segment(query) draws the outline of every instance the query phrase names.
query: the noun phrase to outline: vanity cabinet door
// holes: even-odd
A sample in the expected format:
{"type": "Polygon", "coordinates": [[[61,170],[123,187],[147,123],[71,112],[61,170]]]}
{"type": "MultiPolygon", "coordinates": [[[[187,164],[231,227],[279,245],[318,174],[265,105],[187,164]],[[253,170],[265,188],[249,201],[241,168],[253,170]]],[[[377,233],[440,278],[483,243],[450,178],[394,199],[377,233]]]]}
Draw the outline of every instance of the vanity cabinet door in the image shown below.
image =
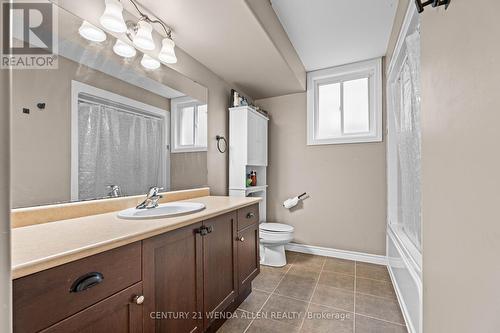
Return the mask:
{"type": "Polygon", "coordinates": [[[143,307],[142,298],[138,298],[142,295],[142,286],[140,282],[88,308],[41,331],[43,333],[66,333],[97,332],[109,332],[138,333],[142,332],[143,307]]]}
{"type": "Polygon", "coordinates": [[[203,258],[204,280],[204,307],[205,329],[217,318],[217,313],[225,311],[229,304],[233,302],[237,294],[236,263],[236,244],[233,240],[237,232],[237,216],[235,211],[227,214],[210,219],[204,222],[204,227],[209,231],[203,238],[203,258]]]}
{"type": "Polygon", "coordinates": [[[179,333],[202,332],[203,328],[202,312],[203,308],[203,286],[202,237],[199,231],[202,224],[198,223],[147,239],[143,241],[143,279],[145,300],[144,305],[144,332],[158,332],[179,333]]]}
{"type": "Polygon", "coordinates": [[[239,231],[235,241],[237,244],[237,256],[238,260],[237,273],[239,290],[242,290],[251,286],[252,280],[259,274],[260,270],[259,245],[258,223],[255,223],[239,231]]]}

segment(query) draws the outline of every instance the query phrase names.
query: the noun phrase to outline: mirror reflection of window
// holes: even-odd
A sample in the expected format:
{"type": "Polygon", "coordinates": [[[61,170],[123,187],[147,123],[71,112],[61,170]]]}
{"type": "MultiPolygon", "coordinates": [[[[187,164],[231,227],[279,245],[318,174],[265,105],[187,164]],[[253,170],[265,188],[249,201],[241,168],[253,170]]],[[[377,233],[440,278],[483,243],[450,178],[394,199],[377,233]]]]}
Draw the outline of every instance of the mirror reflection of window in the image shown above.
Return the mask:
{"type": "Polygon", "coordinates": [[[185,106],[180,109],[180,128],[179,133],[180,141],[180,145],[185,146],[193,145],[195,141],[194,137],[195,133],[195,106],[191,105],[192,106],[185,106]]]}
{"type": "Polygon", "coordinates": [[[203,147],[207,147],[207,122],[208,120],[207,105],[205,104],[197,106],[197,121],[196,125],[197,127],[196,146],[203,147]]]}
{"type": "Polygon", "coordinates": [[[172,131],[173,135],[172,140],[172,152],[188,152],[207,151],[207,104],[202,103],[190,98],[182,97],[180,98],[172,99],[172,131]]]}

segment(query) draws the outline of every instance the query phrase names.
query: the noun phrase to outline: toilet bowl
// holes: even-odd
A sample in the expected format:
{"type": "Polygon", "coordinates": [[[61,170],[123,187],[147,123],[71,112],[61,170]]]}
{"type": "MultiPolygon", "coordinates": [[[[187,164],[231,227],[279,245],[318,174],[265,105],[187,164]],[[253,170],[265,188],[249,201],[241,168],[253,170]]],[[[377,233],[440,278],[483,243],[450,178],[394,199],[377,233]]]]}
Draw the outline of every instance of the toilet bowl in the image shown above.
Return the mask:
{"type": "Polygon", "coordinates": [[[294,228],[290,225],[278,223],[261,223],[259,226],[260,250],[260,264],[269,266],[280,267],[286,265],[285,245],[292,241],[294,228]]]}

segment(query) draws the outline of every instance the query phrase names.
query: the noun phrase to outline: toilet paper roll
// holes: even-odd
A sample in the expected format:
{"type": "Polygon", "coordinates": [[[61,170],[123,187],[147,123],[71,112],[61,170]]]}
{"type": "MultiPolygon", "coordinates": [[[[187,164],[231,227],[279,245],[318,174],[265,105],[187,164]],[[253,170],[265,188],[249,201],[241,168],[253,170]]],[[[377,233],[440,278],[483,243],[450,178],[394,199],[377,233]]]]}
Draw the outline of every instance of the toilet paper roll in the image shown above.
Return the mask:
{"type": "Polygon", "coordinates": [[[298,197],[294,197],[294,198],[287,199],[283,204],[284,207],[288,209],[289,209],[297,205],[299,201],[299,199],[298,197]]]}
{"type": "Polygon", "coordinates": [[[283,206],[288,209],[292,208],[297,205],[299,201],[303,199],[306,195],[306,192],[305,192],[300,195],[293,198],[288,199],[284,201],[283,206]]]}

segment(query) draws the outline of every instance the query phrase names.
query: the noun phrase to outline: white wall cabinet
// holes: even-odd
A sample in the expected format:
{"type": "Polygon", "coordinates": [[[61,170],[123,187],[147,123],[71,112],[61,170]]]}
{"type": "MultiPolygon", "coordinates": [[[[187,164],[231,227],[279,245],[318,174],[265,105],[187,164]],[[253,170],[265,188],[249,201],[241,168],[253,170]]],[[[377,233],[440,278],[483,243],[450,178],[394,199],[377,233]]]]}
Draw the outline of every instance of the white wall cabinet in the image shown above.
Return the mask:
{"type": "Polygon", "coordinates": [[[267,140],[268,119],[254,111],[250,109],[249,111],[246,111],[247,115],[247,126],[248,134],[247,138],[248,142],[247,143],[248,147],[247,162],[248,165],[261,166],[267,166],[268,161],[268,157],[267,140]]]}
{"type": "Polygon", "coordinates": [[[229,175],[229,196],[258,196],[264,198],[260,205],[260,215],[261,221],[265,221],[265,202],[267,187],[268,142],[268,118],[252,108],[247,106],[235,107],[229,109],[230,126],[229,131],[229,175]],[[253,170],[257,171],[257,186],[246,186],[246,181],[248,173],[253,170]]]}

